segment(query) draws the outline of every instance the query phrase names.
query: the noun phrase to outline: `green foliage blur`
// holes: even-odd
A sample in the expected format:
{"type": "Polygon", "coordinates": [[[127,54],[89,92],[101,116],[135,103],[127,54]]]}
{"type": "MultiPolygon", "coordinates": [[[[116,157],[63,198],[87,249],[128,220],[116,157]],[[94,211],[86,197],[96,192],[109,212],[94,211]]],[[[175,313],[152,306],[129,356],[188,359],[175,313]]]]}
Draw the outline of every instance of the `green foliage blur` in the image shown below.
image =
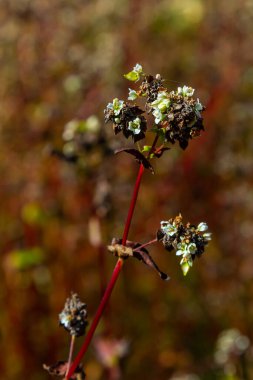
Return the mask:
{"type": "Polygon", "coordinates": [[[0,334],[1,342],[0,377],[7,380],[26,379],[40,380],[50,378],[41,365],[67,359],[69,338],[58,325],[58,315],[71,291],[75,291],[88,306],[90,322],[100,300],[101,292],[115,263],[115,258],[102,249],[115,237],[121,237],[138,165],[130,156],[112,154],[114,148],[131,145],[131,141],[115,138],[109,125],[103,125],[103,110],[112,97],[127,98],[129,82],[122,77],[138,62],[151,74],[161,73],[171,90],[185,84],[196,89],[196,95],[207,108],[204,114],[206,132],[191,143],[185,152],[174,146],[156,163],[154,176],[149,172],[145,173],[129,238],[135,241],[144,242],[154,238],[161,220],[167,220],[181,212],[185,220],[194,223],[207,222],[213,237],[205,255],[199,260],[186,278],[182,274],[177,258],[157,245],[151,248],[150,252],[162,270],[170,274],[171,281],[165,284],[148,268],[133,261],[127,262],[112,297],[109,309],[97,333],[115,339],[126,339],[129,343],[128,355],[114,372],[115,360],[105,364],[91,347],[83,362],[88,380],[111,379],[237,380],[253,378],[252,350],[253,296],[252,280],[253,274],[253,181],[252,177],[253,159],[252,99],[253,95],[253,3],[249,0],[156,0],[71,0],[1,0],[0,5],[0,175],[1,211],[0,215],[1,247],[0,334]],[[51,152],[64,150],[63,127],[71,120],[88,118],[97,115],[105,140],[87,146],[77,163],[66,162],[51,152]],[[217,343],[226,331],[239,331],[229,335],[231,344],[217,343]]]}

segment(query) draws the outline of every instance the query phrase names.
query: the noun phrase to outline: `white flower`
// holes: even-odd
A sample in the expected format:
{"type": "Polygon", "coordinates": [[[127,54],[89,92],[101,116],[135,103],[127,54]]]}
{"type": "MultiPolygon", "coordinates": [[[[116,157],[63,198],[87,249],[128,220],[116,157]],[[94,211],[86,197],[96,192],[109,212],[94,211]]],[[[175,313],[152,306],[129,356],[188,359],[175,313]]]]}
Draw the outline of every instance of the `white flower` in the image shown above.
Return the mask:
{"type": "Polygon", "coordinates": [[[209,231],[208,233],[204,233],[203,236],[205,239],[205,240],[210,241],[211,241],[211,235],[212,235],[209,231]]]}
{"type": "Polygon", "coordinates": [[[129,88],[129,93],[128,100],[133,100],[131,101],[135,100],[138,96],[136,91],[129,88]]]}
{"type": "Polygon", "coordinates": [[[70,321],[71,321],[71,316],[63,311],[63,313],[62,311],[59,315],[60,322],[64,327],[68,329],[70,321]]]}
{"type": "Polygon", "coordinates": [[[161,221],[161,228],[163,232],[167,235],[172,236],[177,233],[177,227],[173,224],[172,224],[167,221],[161,221]]]}
{"type": "Polygon", "coordinates": [[[161,111],[158,109],[154,109],[152,112],[152,113],[155,118],[155,124],[158,124],[164,119],[165,115],[163,115],[161,111]]]}
{"type": "Polygon", "coordinates": [[[156,109],[157,107],[162,113],[165,112],[166,112],[170,105],[170,100],[167,93],[168,92],[162,91],[160,92],[159,92],[156,100],[151,103],[151,106],[156,109]]]}
{"type": "Polygon", "coordinates": [[[196,244],[195,243],[191,243],[187,244],[183,242],[177,245],[178,250],[176,251],[176,255],[178,256],[182,255],[184,259],[185,258],[190,258],[197,250],[196,244]]]}
{"type": "Polygon", "coordinates": [[[139,117],[135,118],[134,120],[129,122],[128,126],[128,130],[132,131],[135,134],[139,134],[141,131],[141,126],[140,128],[141,120],[139,117]]]}
{"type": "Polygon", "coordinates": [[[191,254],[195,254],[197,250],[196,244],[195,243],[192,243],[188,244],[188,252],[191,254]]]}
{"type": "Polygon", "coordinates": [[[181,87],[178,87],[177,91],[178,95],[182,95],[184,97],[188,97],[193,96],[195,90],[191,87],[185,86],[181,87]]]}
{"type": "Polygon", "coordinates": [[[183,255],[181,256],[186,257],[190,255],[189,250],[188,252],[188,247],[186,243],[180,243],[177,245],[177,249],[176,254],[178,256],[183,255]]]}
{"type": "Polygon", "coordinates": [[[139,74],[141,74],[143,71],[143,69],[141,65],[137,63],[134,67],[133,70],[134,71],[139,74]]]}
{"type": "Polygon", "coordinates": [[[120,112],[122,109],[124,105],[124,101],[117,99],[119,98],[114,98],[112,103],[108,103],[107,108],[108,109],[110,109],[114,111],[114,114],[115,116],[120,114],[120,112]]]}
{"type": "Polygon", "coordinates": [[[198,111],[202,111],[203,110],[203,106],[200,102],[198,97],[195,105],[195,110],[198,111]]]}
{"type": "Polygon", "coordinates": [[[208,227],[208,226],[205,222],[201,222],[201,224],[200,222],[197,228],[198,231],[202,232],[207,231],[208,227]]]}

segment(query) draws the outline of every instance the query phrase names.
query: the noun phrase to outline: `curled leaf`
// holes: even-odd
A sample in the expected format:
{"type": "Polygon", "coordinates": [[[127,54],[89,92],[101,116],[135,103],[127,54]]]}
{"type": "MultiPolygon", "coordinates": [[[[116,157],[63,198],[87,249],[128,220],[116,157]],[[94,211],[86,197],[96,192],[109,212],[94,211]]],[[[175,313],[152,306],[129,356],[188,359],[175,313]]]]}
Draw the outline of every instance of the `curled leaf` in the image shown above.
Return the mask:
{"type": "Polygon", "coordinates": [[[145,169],[149,169],[152,173],[153,174],[154,174],[154,170],[152,166],[148,160],[142,153],[135,149],[131,148],[122,148],[124,149],[119,149],[115,151],[115,154],[122,153],[120,152],[125,152],[135,157],[136,161],[144,166],[145,169]]]}
{"type": "Polygon", "coordinates": [[[157,271],[161,279],[166,281],[169,280],[169,276],[161,271],[153,259],[145,248],[141,248],[139,251],[137,247],[136,250],[133,251],[133,256],[138,259],[138,260],[143,262],[143,263],[157,271]]]}

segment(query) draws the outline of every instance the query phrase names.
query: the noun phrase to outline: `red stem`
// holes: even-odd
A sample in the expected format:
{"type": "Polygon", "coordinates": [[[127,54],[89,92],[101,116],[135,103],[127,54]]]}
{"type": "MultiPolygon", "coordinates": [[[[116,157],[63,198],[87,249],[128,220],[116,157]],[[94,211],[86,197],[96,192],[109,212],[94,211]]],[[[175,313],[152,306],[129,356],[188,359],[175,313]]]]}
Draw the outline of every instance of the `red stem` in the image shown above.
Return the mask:
{"type": "MultiPolygon", "coordinates": [[[[108,284],[102,299],[99,305],[90,328],[87,334],[83,344],[68,372],[66,378],[68,380],[72,376],[88,348],[96,329],[104,310],[110,298],[111,294],[119,275],[124,262],[122,259],[118,259],[110,280],[108,284]]],[[[125,225],[122,241],[122,245],[125,245],[127,240],[129,230],[132,218],[136,203],[137,198],[144,169],[143,165],[141,163],[139,170],[138,175],[136,180],[132,197],[125,225]]]]}
{"type": "Polygon", "coordinates": [[[141,179],[144,171],[144,167],[141,163],[139,170],[135,185],[133,194],[129,208],[129,209],[126,222],[125,225],[122,241],[122,245],[125,245],[127,240],[128,235],[133,214],[139,190],[141,179]]]}
{"type": "Polygon", "coordinates": [[[86,351],[95,332],[97,326],[103,313],[105,307],[109,299],[120,272],[123,264],[123,260],[119,259],[117,262],[113,272],[110,280],[106,289],[103,297],[99,305],[96,313],[90,328],[87,334],[84,342],[73,363],[66,377],[67,380],[71,377],[86,351]]]}

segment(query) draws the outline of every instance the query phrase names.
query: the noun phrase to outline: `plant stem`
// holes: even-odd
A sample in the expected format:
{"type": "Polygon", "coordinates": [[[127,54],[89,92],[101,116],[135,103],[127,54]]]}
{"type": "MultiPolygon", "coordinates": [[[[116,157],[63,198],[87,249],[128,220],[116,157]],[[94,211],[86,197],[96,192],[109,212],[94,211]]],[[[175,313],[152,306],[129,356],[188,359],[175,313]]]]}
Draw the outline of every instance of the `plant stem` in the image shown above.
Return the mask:
{"type": "Polygon", "coordinates": [[[125,225],[122,241],[122,242],[123,247],[126,243],[129,231],[132,218],[136,203],[140,185],[142,176],[144,171],[144,167],[141,163],[139,170],[138,175],[136,180],[133,194],[129,208],[129,209],[125,225]]]}
{"type": "Polygon", "coordinates": [[[71,377],[86,351],[95,332],[97,326],[103,313],[105,307],[109,299],[120,272],[123,264],[123,260],[119,259],[117,262],[113,272],[110,280],[106,289],[103,297],[99,305],[96,313],[90,328],[87,334],[84,342],[73,363],[66,377],[67,380],[71,377]]]}
{"type": "Polygon", "coordinates": [[[137,251],[141,249],[154,243],[158,241],[157,238],[154,239],[148,242],[143,244],[140,246],[136,248],[135,247],[135,251],[137,251]]]}
{"type": "Polygon", "coordinates": [[[75,340],[75,335],[71,335],[71,339],[69,353],[68,361],[67,366],[66,375],[65,379],[67,379],[67,378],[70,368],[72,360],[73,353],[75,340]]]}
{"type": "MultiPolygon", "coordinates": [[[[108,284],[106,289],[93,320],[93,321],[82,346],[68,372],[66,376],[66,380],[68,380],[73,374],[76,368],[79,364],[83,356],[87,350],[94,334],[101,317],[106,306],[110,298],[111,294],[119,275],[123,265],[124,261],[120,258],[117,262],[112,274],[111,278],[108,284]]],[[[130,228],[131,222],[137,199],[140,186],[141,180],[144,170],[143,166],[141,163],[135,184],[133,193],[124,229],[122,241],[122,245],[125,245],[127,240],[128,234],[130,228]]]]}

